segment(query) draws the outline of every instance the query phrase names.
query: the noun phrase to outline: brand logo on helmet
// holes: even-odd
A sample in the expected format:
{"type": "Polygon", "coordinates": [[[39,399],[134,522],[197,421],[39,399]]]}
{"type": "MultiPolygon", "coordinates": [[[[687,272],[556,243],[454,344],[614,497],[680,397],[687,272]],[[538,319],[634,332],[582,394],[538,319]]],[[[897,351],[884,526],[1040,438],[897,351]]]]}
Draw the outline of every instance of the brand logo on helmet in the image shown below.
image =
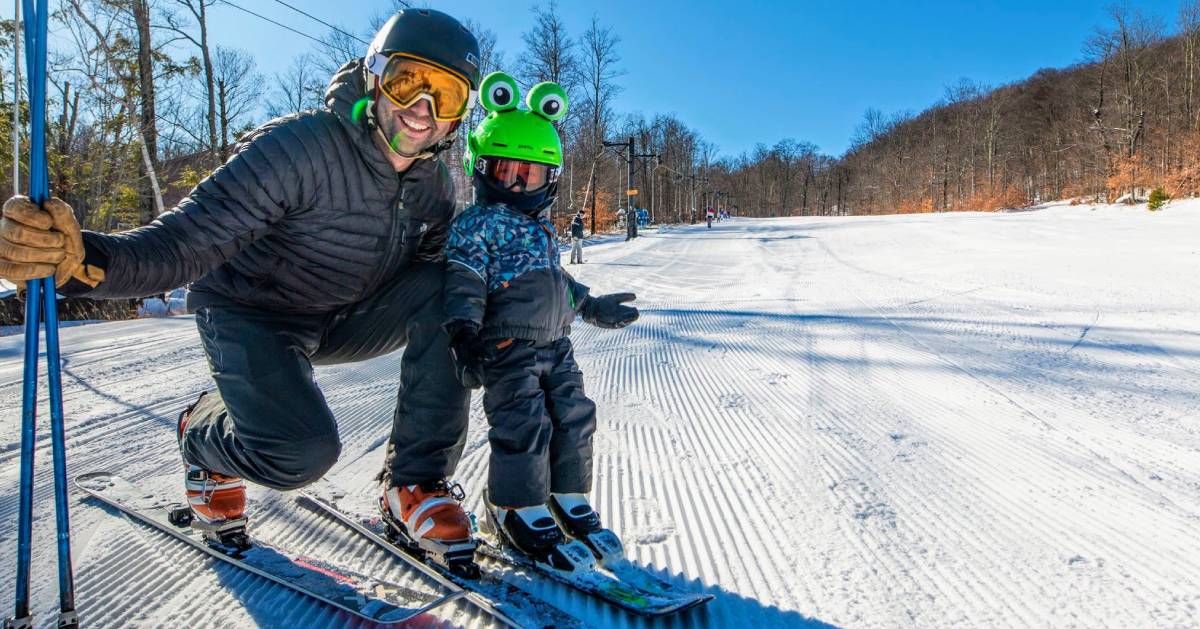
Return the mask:
{"type": "Polygon", "coordinates": [[[383,73],[388,61],[388,56],[380,53],[375,53],[367,56],[366,64],[368,71],[377,76],[381,76],[383,73]]]}
{"type": "Polygon", "coordinates": [[[466,55],[466,61],[473,66],[477,68],[479,67],[479,63],[477,57],[472,53],[468,52],[466,55]]]}

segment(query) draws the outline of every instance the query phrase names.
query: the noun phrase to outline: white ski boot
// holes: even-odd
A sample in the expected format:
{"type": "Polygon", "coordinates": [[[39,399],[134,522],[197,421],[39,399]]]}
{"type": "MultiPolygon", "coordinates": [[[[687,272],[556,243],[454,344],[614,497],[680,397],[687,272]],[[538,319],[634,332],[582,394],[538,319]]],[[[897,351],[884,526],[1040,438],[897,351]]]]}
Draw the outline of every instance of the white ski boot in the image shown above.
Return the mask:
{"type": "Polygon", "coordinates": [[[551,495],[548,506],[556,519],[569,536],[586,544],[602,565],[624,558],[623,546],[616,534],[602,526],[599,516],[591,505],[585,493],[572,493],[562,494],[556,493],[551,495]]]}
{"type": "Polygon", "coordinates": [[[572,573],[593,569],[594,560],[587,548],[566,538],[548,507],[541,505],[518,508],[510,508],[492,505],[485,492],[485,499],[487,522],[493,534],[503,546],[536,562],[563,572],[572,573]]]}

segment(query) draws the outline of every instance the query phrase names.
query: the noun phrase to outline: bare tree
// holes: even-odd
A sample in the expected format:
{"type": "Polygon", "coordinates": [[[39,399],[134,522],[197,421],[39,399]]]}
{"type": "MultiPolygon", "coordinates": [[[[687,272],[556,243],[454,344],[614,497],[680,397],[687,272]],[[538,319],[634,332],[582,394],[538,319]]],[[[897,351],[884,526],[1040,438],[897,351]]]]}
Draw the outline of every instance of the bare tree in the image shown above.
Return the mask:
{"type": "Polygon", "coordinates": [[[143,143],[147,153],[147,174],[150,181],[149,190],[144,193],[142,223],[147,224],[164,211],[161,195],[156,178],[158,168],[157,137],[153,51],[150,23],[150,7],[149,0],[130,0],[131,10],[136,24],[137,40],[137,66],[140,101],[140,121],[143,143]]]}
{"type": "Polygon", "coordinates": [[[1200,0],[1192,0],[1183,4],[1180,9],[1178,21],[1180,36],[1183,44],[1182,48],[1183,66],[1183,82],[1184,114],[1190,125],[1197,125],[1196,105],[1197,57],[1200,46],[1200,0]]]}
{"type": "Polygon", "coordinates": [[[582,67],[584,94],[582,106],[582,116],[586,121],[585,148],[588,159],[589,178],[583,206],[587,208],[589,195],[591,199],[591,228],[594,233],[597,227],[596,199],[594,194],[597,189],[597,162],[603,154],[603,144],[608,123],[612,116],[611,103],[620,90],[615,80],[624,73],[615,66],[621,61],[617,48],[620,40],[609,27],[601,27],[594,15],[590,27],[582,37],[583,60],[582,67]]]}
{"type": "Polygon", "coordinates": [[[363,38],[357,37],[341,28],[329,30],[321,39],[322,45],[315,47],[311,55],[311,59],[315,65],[314,72],[329,77],[333,76],[343,65],[350,61],[364,56],[367,46],[363,38]]]}
{"type": "Polygon", "coordinates": [[[1114,42],[1115,54],[1121,69],[1122,87],[1121,92],[1125,127],[1124,132],[1126,157],[1133,157],[1137,152],[1138,144],[1144,130],[1146,111],[1145,94],[1146,86],[1152,66],[1151,46],[1159,40],[1163,27],[1157,21],[1127,7],[1114,6],[1108,9],[1115,25],[1110,34],[1114,42]]]}
{"type": "Polygon", "coordinates": [[[559,12],[556,0],[551,0],[547,7],[536,6],[531,9],[536,18],[531,30],[523,34],[522,39],[526,48],[517,60],[520,76],[530,84],[545,81],[550,81],[560,84],[567,93],[569,98],[573,95],[579,81],[579,63],[575,43],[569,35],[559,12]]]}
{"type": "Polygon", "coordinates": [[[882,111],[871,106],[864,113],[863,119],[855,128],[851,141],[851,146],[863,146],[869,144],[886,135],[889,130],[888,122],[882,111]]]}
{"type": "MultiPolygon", "coordinates": [[[[567,94],[568,102],[574,102],[580,74],[576,45],[568,33],[555,0],[551,0],[547,7],[535,6],[531,10],[535,17],[533,28],[522,35],[525,49],[518,59],[518,79],[523,78],[529,87],[538,82],[549,81],[558,83],[567,94]]],[[[566,167],[565,177],[569,192],[573,179],[573,153],[575,122],[580,114],[572,106],[564,119],[554,123],[562,136],[566,167]]],[[[573,202],[573,194],[568,194],[569,202],[573,202]]]]}
{"type": "Polygon", "coordinates": [[[621,59],[617,50],[620,39],[609,27],[601,27],[594,15],[590,27],[583,35],[581,39],[583,53],[581,66],[583,78],[584,94],[582,105],[588,122],[588,129],[593,146],[598,145],[604,136],[604,125],[612,118],[612,102],[622,89],[615,81],[625,73],[617,67],[621,59]]]}
{"type": "MultiPolygon", "coordinates": [[[[135,109],[134,98],[135,92],[140,99],[138,130],[143,163],[147,179],[149,201],[143,201],[139,220],[140,224],[147,224],[163,211],[162,195],[158,180],[157,135],[154,96],[153,51],[150,46],[149,15],[149,6],[146,0],[131,0],[128,6],[117,11],[127,10],[133,18],[136,31],[136,57],[134,63],[137,77],[126,77],[116,69],[123,64],[108,42],[113,41],[115,45],[124,46],[128,41],[120,30],[117,19],[111,19],[103,31],[91,16],[93,12],[98,14],[103,7],[100,3],[92,4],[92,12],[85,11],[79,0],[68,0],[73,11],[64,14],[64,19],[80,21],[94,37],[93,47],[103,51],[104,62],[123,87],[123,105],[130,114],[135,109]]],[[[107,87],[95,79],[99,76],[94,73],[90,75],[93,89],[108,91],[107,87]]]]}
{"type": "Polygon", "coordinates": [[[274,82],[275,86],[266,105],[266,113],[271,117],[277,117],[321,106],[326,77],[317,75],[312,57],[306,53],[296,57],[287,70],[282,73],[276,73],[274,82]]]}
{"type": "Polygon", "coordinates": [[[208,137],[206,149],[210,156],[210,165],[216,167],[222,161],[217,131],[217,102],[213,63],[208,37],[207,9],[216,3],[216,0],[174,0],[174,4],[187,10],[195,21],[199,32],[193,36],[188,25],[183,23],[173,11],[165,11],[163,15],[166,27],[197,47],[201,55],[201,65],[203,72],[207,106],[204,118],[207,125],[208,137]]]}
{"type": "Polygon", "coordinates": [[[217,47],[214,62],[214,81],[216,86],[220,140],[219,153],[222,161],[228,158],[231,144],[237,140],[238,136],[248,131],[253,125],[252,115],[257,107],[263,77],[255,70],[255,61],[250,54],[242,50],[217,47]]]}

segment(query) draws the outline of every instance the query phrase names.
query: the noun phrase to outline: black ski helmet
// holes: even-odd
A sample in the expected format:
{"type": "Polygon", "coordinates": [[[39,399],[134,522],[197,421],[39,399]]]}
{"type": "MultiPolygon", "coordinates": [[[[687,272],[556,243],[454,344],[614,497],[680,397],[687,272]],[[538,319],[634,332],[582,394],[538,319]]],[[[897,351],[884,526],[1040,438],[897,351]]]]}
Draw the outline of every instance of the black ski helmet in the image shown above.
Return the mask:
{"type": "MultiPolygon", "coordinates": [[[[391,17],[381,28],[367,49],[364,66],[368,66],[376,54],[390,55],[394,53],[403,53],[426,59],[457,71],[466,77],[473,91],[478,91],[480,80],[479,44],[475,36],[456,19],[445,13],[433,9],[411,8],[401,10],[391,17]]],[[[368,91],[374,92],[378,78],[367,69],[366,76],[368,91]]]]}

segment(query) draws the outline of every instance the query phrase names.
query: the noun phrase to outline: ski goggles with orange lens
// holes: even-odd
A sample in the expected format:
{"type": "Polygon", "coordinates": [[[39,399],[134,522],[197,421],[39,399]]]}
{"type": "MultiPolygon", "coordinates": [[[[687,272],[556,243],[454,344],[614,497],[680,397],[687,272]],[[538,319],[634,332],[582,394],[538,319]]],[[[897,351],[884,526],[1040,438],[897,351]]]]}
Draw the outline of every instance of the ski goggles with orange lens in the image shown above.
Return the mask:
{"type": "Polygon", "coordinates": [[[507,190],[518,184],[522,185],[520,192],[536,192],[547,186],[556,182],[558,178],[559,168],[549,164],[501,158],[480,158],[477,162],[477,170],[481,171],[496,187],[507,190]]]}
{"type": "Polygon", "coordinates": [[[465,76],[451,69],[431,61],[400,53],[385,55],[381,53],[373,56],[368,63],[368,70],[377,77],[380,91],[399,108],[408,108],[424,97],[429,99],[435,120],[445,122],[462,120],[474,104],[476,93],[465,76]]]}

